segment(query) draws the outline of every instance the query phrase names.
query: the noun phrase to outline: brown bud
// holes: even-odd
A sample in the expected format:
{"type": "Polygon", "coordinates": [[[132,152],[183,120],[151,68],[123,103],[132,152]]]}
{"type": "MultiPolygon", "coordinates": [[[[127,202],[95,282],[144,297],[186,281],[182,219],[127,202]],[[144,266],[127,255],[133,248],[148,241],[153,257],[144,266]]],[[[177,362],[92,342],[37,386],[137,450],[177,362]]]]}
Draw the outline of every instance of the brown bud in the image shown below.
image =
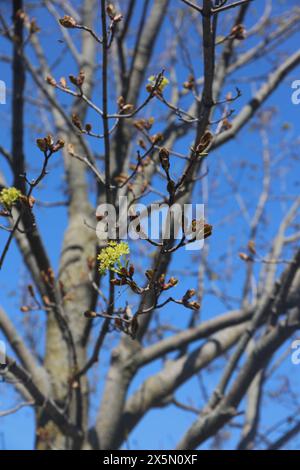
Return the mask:
{"type": "Polygon", "coordinates": [[[69,75],[69,78],[72,84],[75,84],[73,85],[78,86],[78,82],[77,77],[76,77],[73,75],[69,75]]]}
{"type": "Polygon", "coordinates": [[[36,143],[39,149],[43,152],[47,151],[48,148],[46,140],[43,138],[38,138],[37,140],[36,138],[36,143]]]}
{"type": "Polygon", "coordinates": [[[150,93],[152,92],[154,87],[150,83],[146,85],[146,91],[150,93]]]}
{"type": "Polygon", "coordinates": [[[30,311],[29,307],[25,306],[23,306],[20,308],[21,312],[26,313],[30,311]]]}
{"type": "Polygon", "coordinates": [[[154,271],[152,270],[147,270],[145,273],[146,276],[149,281],[151,281],[153,277],[154,273],[154,271]]]}
{"type": "Polygon", "coordinates": [[[195,289],[189,289],[189,291],[188,289],[182,299],[183,301],[184,302],[185,302],[191,299],[196,293],[195,289]]]}
{"type": "Polygon", "coordinates": [[[166,172],[168,172],[170,168],[169,152],[166,148],[162,148],[159,153],[159,156],[162,167],[166,172]]]}
{"type": "Polygon", "coordinates": [[[33,19],[30,21],[29,32],[30,34],[34,34],[39,32],[40,30],[39,25],[38,27],[37,23],[35,19],[33,19]]]}
{"type": "Polygon", "coordinates": [[[50,149],[53,144],[54,143],[53,138],[49,133],[45,138],[45,140],[49,149],[50,149]]]}
{"type": "Polygon", "coordinates": [[[212,232],[213,226],[209,224],[204,224],[204,239],[205,239],[211,236],[212,234],[212,232]]]}
{"type": "Polygon", "coordinates": [[[72,122],[76,128],[77,126],[77,128],[82,131],[82,125],[80,120],[77,114],[74,113],[72,116],[72,122]]]}
{"type": "Polygon", "coordinates": [[[51,85],[52,86],[56,86],[56,81],[52,76],[48,75],[46,78],[47,83],[51,85]]]}
{"type": "Polygon", "coordinates": [[[177,285],[179,281],[175,277],[171,277],[169,281],[169,284],[173,287],[177,285]]]}
{"type": "Polygon", "coordinates": [[[107,14],[110,18],[112,21],[116,15],[117,14],[116,9],[114,5],[110,3],[110,4],[107,5],[106,10],[107,14]]]}
{"type": "Polygon", "coordinates": [[[122,111],[125,113],[131,113],[133,111],[134,107],[132,104],[128,103],[129,104],[125,104],[122,108],[122,111]]]}
{"type": "Polygon", "coordinates": [[[117,103],[119,107],[120,108],[122,109],[125,104],[125,101],[123,96],[121,96],[117,99],[117,103]]]}
{"type": "Polygon", "coordinates": [[[81,87],[83,84],[85,80],[85,73],[82,71],[81,70],[77,78],[77,82],[79,87],[81,87]]]}
{"type": "Polygon", "coordinates": [[[133,122],[134,127],[135,127],[139,130],[144,130],[144,125],[145,121],[141,119],[142,120],[137,120],[133,122]]]}
{"type": "Polygon", "coordinates": [[[63,27],[68,28],[74,28],[78,25],[77,24],[74,18],[70,16],[66,15],[63,18],[59,19],[59,22],[63,27]]]}
{"type": "Polygon", "coordinates": [[[42,152],[51,151],[53,152],[53,139],[51,135],[49,135],[44,138],[40,138],[36,139],[36,143],[38,147],[42,152]]]}
{"type": "Polygon", "coordinates": [[[231,31],[231,35],[235,37],[235,39],[242,40],[246,39],[246,31],[245,27],[241,24],[238,24],[233,27],[231,31]]]}
{"type": "Polygon", "coordinates": [[[138,142],[139,146],[144,150],[146,150],[146,148],[147,148],[145,143],[141,138],[138,142]]]}
{"type": "Polygon", "coordinates": [[[213,134],[208,130],[206,130],[203,135],[196,149],[196,152],[200,155],[204,152],[211,143],[213,139],[213,134]]]}
{"type": "Polygon", "coordinates": [[[132,277],[134,275],[135,269],[133,265],[130,265],[129,268],[129,276],[132,277]]]}
{"type": "Polygon", "coordinates": [[[189,304],[190,308],[192,308],[194,310],[199,310],[200,308],[200,304],[198,302],[194,301],[195,302],[190,302],[189,304]]]}
{"type": "Polygon", "coordinates": [[[91,319],[96,318],[97,316],[97,314],[93,311],[89,310],[85,312],[84,315],[86,318],[91,319]]]}
{"type": "Polygon", "coordinates": [[[164,158],[169,159],[169,154],[170,156],[169,150],[163,147],[162,149],[161,147],[159,154],[160,158],[164,158]]]}
{"type": "Polygon", "coordinates": [[[239,253],[239,256],[241,260],[247,262],[252,261],[251,257],[245,253],[239,253]]]}
{"type": "Polygon", "coordinates": [[[232,123],[229,123],[231,122],[227,119],[224,119],[222,123],[222,126],[224,130],[228,130],[232,128],[232,123]]]}
{"type": "Polygon", "coordinates": [[[67,88],[67,83],[65,77],[61,77],[60,80],[59,84],[60,82],[60,84],[63,88],[67,88]]]}
{"type": "Polygon", "coordinates": [[[144,120],[144,128],[147,130],[151,130],[152,126],[153,126],[154,120],[155,119],[151,118],[147,120],[144,120]]]}
{"type": "Polygon", "coordinates": [[[156,133],[158,134],[153,135],[151,138],[152,143],[155,144],[159,143],[162,139],[163,141],[163,135],[160,133],[156,133]]]}
{"type": "Polygon", "coordinates": [[[64,147],[65,143],[63,140],[59,139],[56,143],[52,148],[52,152],[54,153],[59,151],[60,150],[64,147]]]}
{"type": "Polygon", "coordinates": [[[184,81],[183,87],[188,90],[192,90],[195,86],[195,79],[193,75],[190,75],[187,81],[185,83],[184,81]]]}
{"type": "Polygon", "coordinates": [[[256,255],[256,251],[255,242],[252,240],[250,240],[248,244],[248,248],[250,252],[252,255],[256,255]]]}

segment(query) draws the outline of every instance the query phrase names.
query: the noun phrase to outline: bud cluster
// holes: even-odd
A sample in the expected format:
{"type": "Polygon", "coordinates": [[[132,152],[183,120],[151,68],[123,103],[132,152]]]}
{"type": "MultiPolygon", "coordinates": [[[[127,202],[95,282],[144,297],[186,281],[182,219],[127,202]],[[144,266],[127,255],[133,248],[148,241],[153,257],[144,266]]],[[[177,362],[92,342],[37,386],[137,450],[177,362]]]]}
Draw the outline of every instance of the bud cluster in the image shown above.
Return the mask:
{"type": "Polygon", "coordinates": [[[55,142],[57,143],[54,143],[54,141],[51,135],[47,135],[47,136],[43,138],[39,138],[35,141],[39,149],[45,154],[52,155],[52,154],[57,152],[63,148],[65,144],[63,140],[60,139],[55,142]]]}

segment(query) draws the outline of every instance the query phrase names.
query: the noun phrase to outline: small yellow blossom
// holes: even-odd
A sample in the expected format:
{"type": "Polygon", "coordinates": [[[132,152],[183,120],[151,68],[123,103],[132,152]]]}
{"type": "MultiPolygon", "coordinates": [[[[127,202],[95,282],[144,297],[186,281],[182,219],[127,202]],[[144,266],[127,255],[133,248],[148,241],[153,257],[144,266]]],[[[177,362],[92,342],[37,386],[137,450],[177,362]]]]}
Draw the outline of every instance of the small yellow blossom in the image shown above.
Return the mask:
{"type": "Polygon", "coordinates": [[[0,193],[0,202],[5,208],[10,209],[14,203],[15,203],[19,200],[22,195],[21,191],[20,191],[14,187],[9,187],[11,188],[4,188],[0,193]]]}
{"type": "MultiPolygon", "coordinates": [[[[169,81],[166,77],[162,76],[160,79],[159,84],[157,87],[158,91],[162,93],[166,87],[167,87],[170,82],[169,81]]],[[[151,87],[153,87],[155,86],[158,79],[158,77],[154,75],[153,75],[148,78],[149,84],[150,82],[151,87]]]]}
{"type": "Polygon", "coordinates": [[[115,270],[116,263],[120,269],[122,268],[121,261],[122,256],[130,254],[128,243],[124,242],[118,243],[114,241],[110,241],[107,247],[102,250],[98,256],[99,266],[99,271],[101,275],[105,274],[107,270],[115,270]]]}

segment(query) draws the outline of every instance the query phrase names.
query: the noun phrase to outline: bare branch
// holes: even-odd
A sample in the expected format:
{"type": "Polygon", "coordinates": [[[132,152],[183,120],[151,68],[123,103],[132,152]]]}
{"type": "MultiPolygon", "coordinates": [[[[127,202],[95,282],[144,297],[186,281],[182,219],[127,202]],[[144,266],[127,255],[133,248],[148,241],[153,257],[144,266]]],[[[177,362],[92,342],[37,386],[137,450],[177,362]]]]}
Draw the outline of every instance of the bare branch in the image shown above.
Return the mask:
{"type": "Polygon", "coordinates": [[[0,418],[3,417],[10,416],[8,415],[14,414],[20,410],[25,407],[32,407],[34,404],[34,402],[22,402],[15,406],[15,407],[5,411],[0,411],[0,418]]]}

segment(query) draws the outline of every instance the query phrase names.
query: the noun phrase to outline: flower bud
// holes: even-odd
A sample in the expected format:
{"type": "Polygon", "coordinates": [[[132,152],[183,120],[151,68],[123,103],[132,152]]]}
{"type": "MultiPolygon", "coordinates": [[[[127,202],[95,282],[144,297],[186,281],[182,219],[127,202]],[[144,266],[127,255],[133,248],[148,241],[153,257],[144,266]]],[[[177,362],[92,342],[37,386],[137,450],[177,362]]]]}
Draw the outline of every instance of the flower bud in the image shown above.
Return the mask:
{"type": "Polygon", "coordinates": [[[54,153],[57,152],[64,147],[65,144],[63,140],[59,139],[56,143],[52,148],[52,152],[54,153]]]}
{"type": "Polygon", "coordinates": [[[153,135],[151,138],[152,143],[155,144],[159,143],[162,139],[163,141],[163,135],[160,133],[156,133],[158,134],[153,135]]]}
{"type": "Polygon", "coordinates": [[[185,83],[184,81],[183,87],[188,90],[193,90],[195,86],[195,79],[193,75],[190,75],[187,81],[185,83]]]}
{"type": "Polygon", "coordinates": [[[88,310],[88,311],[85,312],[84,315],[86,318],[91,319],[96,318],[97,316],[97,314],[93,311],[88,310]]]}
{"type": "Polygon", "coordinates": [[[25,306],[22,306],[20,309],[22,313],[28,313],[30,311],[29,307],[25,306]]]}
{"type": "Polygon", "coordinates": [[[235,37],[235,39],[242,40],[246,39],[246,31],[245,27],[241,24],[238,24],[233,27],[231,31],[231,35],[235,37]]]}
{"type": "Polygon", "coordinates": [[[186,301],[192,298],[196,293],[195,289],[188,289],[183,298],[183,301],[186,301]]]}
{"type": "Polygon", "coordinates": [[[159,153],[159,156],[161,164],[163,169],[168,172],[170,168],[169,152],[166,148],[162,148],[159,153]]]}
{"type": "Polygon", "coordinates": [[[251,261],[251,257],[245,253],[241,253],[243,252],[239,253],[239,256],[241,260],[247,262],[251,261]]]}
{"type": "Polygon", "coordinates": [[[67,88],[67,83],[65,77],[61,77],[59,82],[60,84],[63,88],[67,88]]]}
{"type": "Polygon", "coordinates": [[[66,15],[63,18],[59,19],[59,22],[63,27],[68,28],[74,28],[77,26],[77,22],[76,21],[73,17],[66,15]]]}
{"type": "Polygon", "coordinates": [[[209,224],[204,224],[204,239],[205,239],[212,235],[212,232],[213,226],[209,224]]]}
{"type": "Polygon", "coordinates": [[[117,103],[119,107],[120,108],[122,109],[125,104],[125,101],[123,96],[121,96],[117,99],[117,103]]]}
{"type": "Polygon", "coordinates": [[[47,83],[51,85],[52,86],[56,86],[56,81],[53,77],[52,78],[49,74],[46,78],[47,83]]]}
{"type": "Polygon", "coordinates": [[[195,301],[189,303],[190,308],[192,308],[194,310],[199,310],[200,308],[200,303],[199,303],[195,301]]]}
{"type": "Polygon", "coordinates": [[[250,240],[248,244],[248,248],[250,252],[252,255],[256,255],[256,253],[255,242],[252,240],[250,240]]]}
{"type": "Polygon", "coordinates": [[[151,281],[153,277],[154,273],[154,271],[152,270],[147,270],[145,273],[146,276],[149,281],[151,281]]]}
{"type": "Polygon", "coordinates": [[[39,149],[43,152],[45,152],[47,149],[47,143],[44,138],[38,138],[37,140],[36,138],[36,143],[39,149]]]}
{"type": "Polygon", "coordinates": [[[203,135],[196,149],[196,152],[200,155],[204,152],[211,143],[213,139],[213,134],[208,130],[206,130],[203,135]]]}
{"type": "Polygon", "coordinates": [[[80,120],[77,114],[74,113],[72,116],[72,122],[76,128],[77,127],[81,132],[82,130],[82,125],[80,120]]]}
{"type": "Polygon", "coordinates": [[[111,20],[113,20],[116,14],[117,14],[116,9],[114,5],[110,3],[110,4],[107,5],[106,11],[111,20]]]}
{"type": "Polygon", "coordinates": [[[131,113],[133,111],[134,107],[132,104],[128,103],[129,104],[125,104],[122,108],[122,111],[125,113],[131,113]]]}

